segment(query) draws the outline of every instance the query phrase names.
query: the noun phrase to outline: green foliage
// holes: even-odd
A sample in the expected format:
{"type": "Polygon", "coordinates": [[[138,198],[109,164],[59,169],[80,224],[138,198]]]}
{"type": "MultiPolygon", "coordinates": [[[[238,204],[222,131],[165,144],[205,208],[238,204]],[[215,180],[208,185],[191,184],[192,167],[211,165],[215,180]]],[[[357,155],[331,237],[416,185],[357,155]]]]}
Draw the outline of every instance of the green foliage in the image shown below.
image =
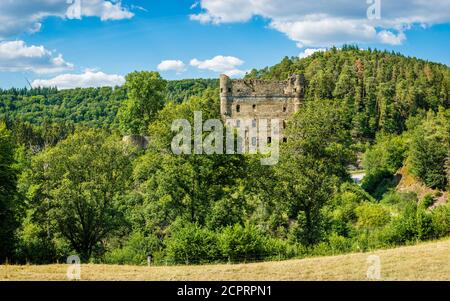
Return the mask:
{"type": "Polygon", "coordinates": [[[346,182],[342,184],[338,192],[335,196],[331,204],[328,204],[326,209],[329,211],[328,217],[330,221],[331,230],[335,235],[347,237],[352,234],[353,226],[357,220],[356,208],[363,202],[373,202],[374,200],[370,195],[357,185],[346,182]]]}
{"type": "Polygon", "coordinates": [[[335,233],[333,233],[328,237],[329,247],[331,250],[333,255],[336,254],[344,253],[350,251],[352,247],[352,243],[351,239],[339,235],[335,233]]]}
{"type": "Polygon", "coordinates": [[[385,247],[450,235],[450,210],[448,204],[431,206],[432,196],[419,201],[414,193],[397,193],[393,188],[399,177],[392,177],[406,163],[427,186],[442,189],[447,188],[449,131],[448,122],[449,69],[445,66],[378,51],[362,51],[354,46],[344,46],[341,51],[334,48],[303,59],[285,57],[276,67],[250,71],[248,78],[287,79],[290,74],[304,73],[307,79],[306,98],[299,111],[287,121],[287,143],[280,144],[280,160],[276,166],[262,166],[258,156],[172,154],[171,143],[175,134],[171,128],[174,119],[186,119],[193,125],[195,111],[202,111],[203,120],[219,118],[218,80],[197,79],[165,82],[156,72],[136,72],[129,74],[125,87],[69,90],[43,89],[0,91],[0,117],[8,126],[0,125],[0,243],[1,261],[7,256],[17,262],[43,263],[61,261],[69,254],[80,254],[83,260],[121,264],[145,264],[149,254],[154,264],[194,264],[214,262],[242,262],[291,258],[295,256],[327,255],[385,247]],[[347,167],[356,161],[354,151],[365,149],[363,161],[366,174],[361,187],[351,182],[347,167]],[[151,142],[148,149],[139,151],[121,142],[117,127],[125,134],[135,133],[149,136],[151,142]]]}
{"type": "Polygon", "coordinates": [[[162,248],[162,244],[160,240],[155,236],[146,236],[139,232],[135,232],[130,235],[122,247],[113,249],[104,255],[104,262],[110,264],[119,264],[138,265],[147,264],[147,257],[150,256],[154,260],[155,256],[162,248]]]}
{"type": "Polygon", "coordinates": [[[422,207],[426,209],[430,207],[435,202],[434,197],[430,194],[426,194],[422,200],[421,203],[422,207]]]}
{"type": "Polygon", "coordinates": [[[396,184],[393,176],[402,165],[407,155],[407,147],[406,138],[402,136],[392,135],[378,135],[375,144],[367,149],[363,158],[363,164],[366,174],[362,181],[362,187],[376,198],[381,199],[384,193],[390,188],[396,184]]]}
{"type": "MultiPolygon", "coordinates": [[[[55,88],[16,89],[0,90],[0,120],[8,121],[8,126],[21,122],[28,125],[28,130],[33,125],[33,131],[40,134],[40,126],[46,124],[67,126],[71,124],[78,124],[91,127],[114,128],[118,126],[117,113],[120,107],[128,105],[127,86],[122,87],[80,88],[59,91],[55,88]]],[[[207,88],[218,88],[218,79],[193,79],[189,80],[169,81],[163,95],[167,102],[183,103],[193,96],[201,96],[207,88]]],[[[37,145],[42,145],[36,141],[34,142],[22,133],[23,141],[37,145]]]]}
{"type": "Polygon", "coordinates": [[[370,230],[376,228],[381,227],[385,225],[389,222],[390,218],[390,211],[381,204],[365,202],[358,206],[355,211],[357,218],[356,227],[366,230],[370,230]]]}
{"type": "Polygon", "coordinates": [[[0,121],[0,243],[0,263],[4,262],[7,258],[11,259],[12,258],[16,240],[15,242],[14,232],[20,224],[20,209],[22,208],[19,196],[17,190],[17,175],[18,171],[15,167],[15,157],[14,159],[15,147],[12,137],[11,132],[6,129],[6,125],[0,121]]]}
{"type": "Polygon", "coordinates": [[[0,120],[5,119],[9,121],[16,122],[20,120],[35,125],[41,125],[46,122],[53,124],[68,124],[69,122],[92,127],[102,127],[107,128],[113,125],[118,108],[123,101],[127,98],[125,89],[121,87],[112,88],[108,87],[101,88],[80,88],[60,91],[46,88],[41,89],[21,90],[14,89],[8,90],[0,90],[0,120]]]}
{"type": "Polygon", "coordinates": [[[65,262],[67,255],[71,253],[72,249],[67,241],[57,235],[51,236],[40,225],[33,221],[33,211],[31,210],[27,212],[27,215],[24,220],[21,227],[17,233],[18,238],[17,251],[17,257],[19,258],[19,262],[24,263],[44,264],[50,262],[65,262]]]}
{"type": "Polygon", "coordinates": [[[436,237],[434,231],[432,216],[432,214],[416,204],[417,203],[410,203],[401,213],[398,217],[394,219],[390,227],[392,227],[391,234],[387,239],[390,243],[401,244],[409,242],[413,242],[419,240],[424,240],[436,237]]]}
{"type": "Polygon", "coordinates": [[[219,258],[219,248],[217,242],[217,234],[214,232],[205,228],[201,228],[198,224],[189,224],[180,225],[181,223],[175,223],[172,227],[170,236],[166,240],[166,252],[168,260],[173,263],[177,263],[194,264],[210,262],[219,258]]]}
{"type": "Polygon", "coordinates": [[[411,172],[423,181],[428,187],[441,189],[445,189],[448,183],[446,166],[446,162],[450,157],[449,153],[450,147],[450,110],[441,110],[436,114],[429,112],[425,120],[417,127],[413,130],[410,148],[410,156],[411,172]]]}
{"type": "Polygon", "coordinates": [[[117,226],[120,221],[121,214],[118,210],[126,184],[131,174],[129,152],[124,144],[117,142],[117,137],[107,137],[105,132],[86,128],[84,131],[78,131],[55,147],[47,150],[33,158],[28,194],[36,211],[35,217],[50,233],[51,229],[69,241],[72,248],[76,250],[84,260],[88,259],[102,239],[106,238],[117,226]]]}
{"type": "Polygon", "coordinates": [[[184,79],[182,80],[175,80],[167,82],[166,94],[166,98],[168,102],[173,102],[179,104],[188,101],[191,97],[195,96],[199,96],[203,95],[204,91],[210,89],[219,89],[219,79],[184,79]]]}
{"type": "Polygon", "coordinates": [[[333,48],[325,52],[317,52],[307,58],[299,59],[298,57],[284,58],[279,64],[259,70],[252,70],[245,78],[251,78],[285,80],[292,74],[304,74],[308,84],[306,95],[306,100],[315,100],[327,98],[342,99],[347,103],[350,120],[352,136],[358,139],[374,138],[376,133],[380,131],[387,133],[399,133],[405,130],[407,118],[416,113],[421,109],[437,111],[439,106],[448,108],[449,102],[449,70],[447,66],[384,51],[372,50],[361,50],[357,47],[344,48],[340,50],[333,48]]]}
{"type": "Polygon", "coordinates": [[[288,213],[289,218],[296,220],[295,227],[291,232],[291,237],[296,236],[299,242],[306,245],[311,245],[323,239],[323,217],[321,213],[321,209],[333,193],[336,186],[340,181],[349,179],[346,167],[352,159],[352,153],[349,148],[350,140],[349,132],[345,126],[345,117],[343,113],[343,108],[340,103],[329,101],[314,102],[308,102],[291,120],[287,129],[288,142],[281,148],[280,161],[274,168],[276,183],[273,197],[279,198],[277,204],[288,213]]]}
{"type": "Polygon", "coordinates": [[[128,95],[128,100],[123,104],[118,113],[119,127],[124,134],[145,134],[148,126],[154,119],[158,111],[164,107],[164,95],[166,87],[166,81],[162,79],[159,73],[153,72],[142,71],[140,72],[134,72],[127,75],[125,85],[128,95]]]}
{"type": "Polygon", "coordinates": [[[225,228],[219,237],[219,243],[220,249],[224,257],[233,262],[244,261],[254,261],[263,259],[271,254],[271,250],[267,247],[267,237],[256,227],[248,223],[243,226],[238,224],[231,226],[225,228]]]}
{"type": "Polygon", "coordinates": [[[394,135],[377,135],[375,144],[368,149],[364,155],[363,162],[364,169],[370,174],[380,170],[386,171],[393,175],[402,166],[407,154],[407,145],[405,137],[394,135]]]}
{"type": "Polygon", "coordinates": [[[447,204],[436,207],[432,212],[432,221],[434,229],[435,236],[436,238],[440,237],[444,237],[450,235],[450,204],[447,204]]]}
{"type": "MultiPolygon", "coordinates": [[[[240,207],[239,201],[233,201],[233,198],[243,198],[239,195],[235,195],[233,190],[238,190],[238,181],[245,176],[246,164],[245,157],[237,155],[216,154],[212,155],[174,155],[170,149],[171,140],[175,134],[171,130],[171,122],[175,119],[187,119],[193,124],[194,111],[203,111],[203,120],[218,117],[218,100],[207,91],[204,97],[200,98],[196,97],[180,105],[170,104],[159,113],[157,119],[150,126],[152,145],[143,156],[136,161],[134,172],[134,177],[137,189],[142,195],[141,205],[138,210],[145,212],[140,222],[145,224],[152,231],[163,232],[178,216],[192,223],[198,223],[202,226],[209,222],[212,227],[218,227],[231,222],[224,219],[217,219],[218,215],[224,215],[223,211],[217,211],[234,205],[226,204],[227,200],[240,207]]],[[[230,219],[234,222],[242,209],[236,208],[236,212],[231,212],[230,219]]]]}

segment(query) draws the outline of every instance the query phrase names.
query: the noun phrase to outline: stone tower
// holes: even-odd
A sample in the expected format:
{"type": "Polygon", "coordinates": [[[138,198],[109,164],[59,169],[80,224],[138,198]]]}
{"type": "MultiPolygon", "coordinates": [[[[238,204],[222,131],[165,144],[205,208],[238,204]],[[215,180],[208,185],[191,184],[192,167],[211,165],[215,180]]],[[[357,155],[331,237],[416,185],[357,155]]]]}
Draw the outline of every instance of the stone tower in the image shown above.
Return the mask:
{"type": "Polygon", "coordinates": [[[222,119],[225,121],[229,120],[252,119],[256,120],[261,119],[277,119],[281,120],[280,129],[285,128],[285,120],[293,113],[298,111],[304,98],[305,88],[305,80],[303,75],[292,75],[288,80],[282,81],[258,80],[259,79],[243,80],[231,80],[227,75],[220,75],[220,108],[222,119]]]}

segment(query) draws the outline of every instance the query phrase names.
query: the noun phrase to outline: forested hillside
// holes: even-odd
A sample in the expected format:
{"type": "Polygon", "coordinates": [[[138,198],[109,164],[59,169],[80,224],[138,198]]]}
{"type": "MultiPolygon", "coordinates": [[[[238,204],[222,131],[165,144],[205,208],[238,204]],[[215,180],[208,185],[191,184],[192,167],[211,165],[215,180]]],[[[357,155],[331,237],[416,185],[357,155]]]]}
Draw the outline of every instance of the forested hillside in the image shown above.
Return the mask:
{"type": "Polygon", "coordinates": [[[337,99],[345,101],[349,116],[351,115],[352,137],[373,138],[378,131],[389,133],[402,133],[406,128],[406,121],[409,116],[417,114],[422,110],[426,111],[430,110],[437,111],[439,106],[449,108],[450,80],[450,68],[444,65],[413,58],[406,57],[400,54],[374,50],[361,50],[356,46],[344,46],[342,50],[334,48],[326,52],[317,52],[309,57],[303,59],[286,57],[277,65],[260,70],[252,70],[246,78],[275,79],[287,79],[290,74],[304,74],[307,81],[306,99],[310,101],[321,99],[337,99]]]}
{"type": "Polygon", "coordinates": [[[365,251],[450,236],[450,203],[435,204],[437,198],[448,195],[450,167],[449,152],[450,134],[449,67],[387,52],[361,50],[346,45],[342,50],[333,49],[304,59],[286,58],[278,65],[258,71],[254,70],[247,76],[268,79],[284,79],[294,73],[304,73],[307,81],[306,102],[287,122],[287,142],[280,145],[280,162],[273,166],[260,165],[260,155],[176,155],[171,150],[172,122],[177,119],[194,120],[194,111],[202,111],[203,119],[219,118],[218,80],[165,81],[157,72],[144,71],[128,73],[124,87],[57,91],[53,89],[12,90],[1,91],[0,121],[0,261],[42,263],[64,261],[70,254],[79,254],[84,262],[144,264],[150,254],[154,264],[179,264],[252,261],[365,251]],[[420,197],[413,192],[403,193],[395,190],[397,170],[407,168],[415,179],[434,192],[420,197]],[[359,186],[350,179],[349,166],[361,152],[366,175],[359,186]],[[149,136],[151,142],[147,150],[140,150],[122,141],[122,135],[137,134],[149,136]]]}
{"type": "MultiPolygon", "coordinates": [[[[56,88],[17,89],[13,88],[8,90],[0,90],[0,119],[13,120],[19,120],[30,123],[35,125],[39,125],[45,122],[58,123],[62,123],[71,122],[92,127],[99,127],[110,128],[113,124],[119,107],[127,98],[127,90],[123,87],[104,87],[100,88],[83,88],[58,91],[56,88]]],[[[166,100],[180,103],[188,99],[192,96],[199,95],[206,89],[218,87],[218,79],[197,79],[195,80],[188,80],[170,81],[167,83],[166,100]]]]}

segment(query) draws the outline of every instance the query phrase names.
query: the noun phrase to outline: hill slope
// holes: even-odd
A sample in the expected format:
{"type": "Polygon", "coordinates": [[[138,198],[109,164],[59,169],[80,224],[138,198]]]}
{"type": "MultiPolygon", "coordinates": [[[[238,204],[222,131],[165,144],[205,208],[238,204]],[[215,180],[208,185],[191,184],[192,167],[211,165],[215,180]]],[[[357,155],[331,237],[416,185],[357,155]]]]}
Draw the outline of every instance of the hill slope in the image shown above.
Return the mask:
{"type": "Polygon", "coordinates": [[[259,70],[252,70],[246,78],[273,79],[287,79],[290,74],[304,74],[307,82],[306,100],[330,99],[343,100],[348,108],[349,118],[352,133],[355,138],[372,139],[377,132],[400,133],[406,129],[406,122],[407,118],[418,113],[422,110],[437,110],[439,106],[448,108],[450,91],[450,68],[444,65],[404,56],[397,53],[375,50],[361,50],[356,46],[344,46],[341,50],[333,48],[325,52],[317,52],[307,58],[285,57],[279,64],[259,70]]]}
{"type": "MultiPolygon", "coordinates": [[[[98,265],[91,264],[82,266],[81,274],[82,280],[365,280],[369,264],[368,255],[379,255],[381,262],[381,280],[450,280],[450,238],[443,241],[424,243],[418,245],[386,250],[380,250],[368,253],[362,253],[276,262],[271,262],[231,265],[177,266],[144,267],[136,266],[98,265]]],[[[65,280],[67,265],[19,266],[4,266],[0,267],[0,280],[65,280]]]]}

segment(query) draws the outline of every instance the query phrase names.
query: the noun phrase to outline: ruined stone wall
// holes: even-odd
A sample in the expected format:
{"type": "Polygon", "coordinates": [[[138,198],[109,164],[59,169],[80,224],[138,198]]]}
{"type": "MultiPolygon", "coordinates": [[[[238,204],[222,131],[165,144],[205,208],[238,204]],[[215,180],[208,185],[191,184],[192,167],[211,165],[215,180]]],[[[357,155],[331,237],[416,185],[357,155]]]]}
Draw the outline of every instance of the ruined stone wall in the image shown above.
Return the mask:
{"type": "Polygon", "coordinates": [[[280,129],[284,129],[285,120],[293,113],[298,111],[304,98],[305,83],[303,75],[295,75],[284,81],[248,80],[231,80],[227,75],[221,75],[220,80],[221,112],[222,118],[225,120],[255,119],[253,120],[266,119],[280,119],[280,129]]]}

